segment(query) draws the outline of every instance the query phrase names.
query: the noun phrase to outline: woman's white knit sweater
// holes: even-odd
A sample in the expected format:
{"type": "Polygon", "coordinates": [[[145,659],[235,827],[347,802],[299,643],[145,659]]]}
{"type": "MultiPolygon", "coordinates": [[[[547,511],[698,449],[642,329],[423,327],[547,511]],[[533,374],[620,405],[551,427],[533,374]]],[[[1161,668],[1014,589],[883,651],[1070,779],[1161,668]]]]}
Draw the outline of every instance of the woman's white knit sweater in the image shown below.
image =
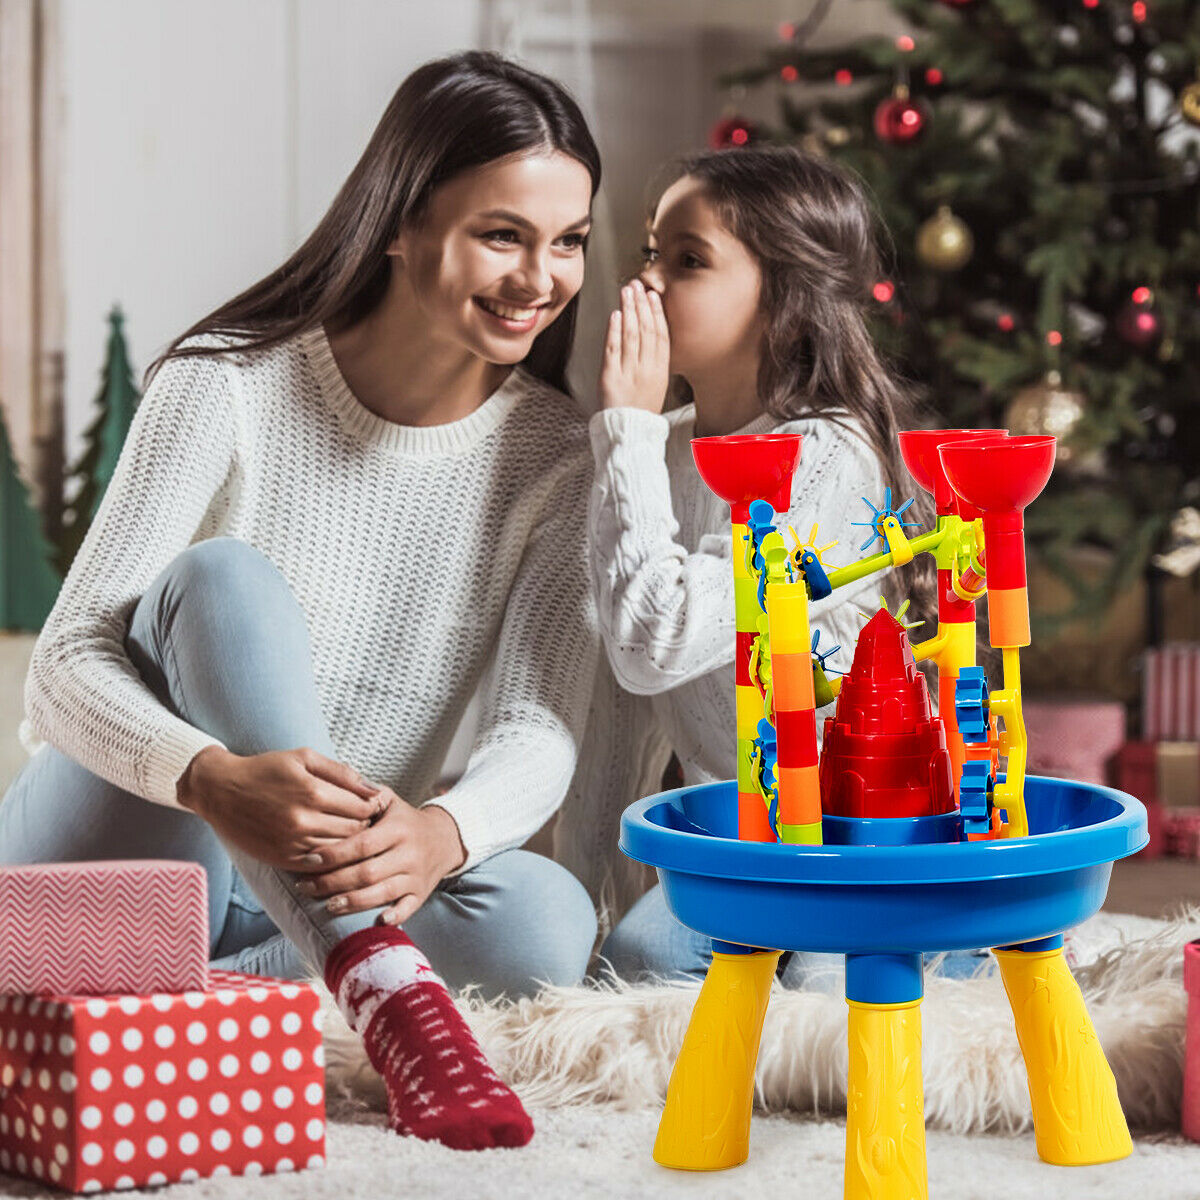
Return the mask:
{"type": "MultiPolygon", "coordinates": [[[[612,797],[624,793],[631,799],[657,783],[645,773],[662,770],[662,751],[670,746],[679,757],[687,784],[732,778],[736,769],[736,731],[733,662],[735,632],[729,508],[700,479],[689,446],[695,431],[695,408],[688,405],[661,415],[624,407],[592,416],[590,431],[596,467],[590,506],[591,573],[603,642],[616,685],[598,681],[596,708],[619,714],[609,719],[627,776],[612,782],[619,765],[605,766],[611,752],[591,730],[558,840],[559,855],[616,914],[635,898],[638,884],[615,850],[621,806],[612,797]]],[[[879,462],[856,424],[813,419],[781,423],[764,414],[738,433],[791,432],[803,435],[802,455],[795,474],[788,520],[806,542],[813,524],[819,523],[818,545],[839,542],[824,558],[837,566],[856,560],[868,531],[851,524],[868,520],[871,513],[860,497],[881,505],[884,485],[879,462]]],[[[842,644],[828,665],[847,670],[862,622],[859,613],[878,608],[879,580],[871,577],[810,605],[810,618],[823,650],[842,644]]],[[[818,738],[822,735],[825,711],[818,714],[818,738]]]]}
{"type": "Polygon", "coordinates": [[[125,649],[128,621],[139,598],[176,555],[196,540],[228,535],[256,547],[282,572],[306,616],[321,707],[338,757],[415,805],[428,801],[463,709],[482,680],[480,727],[464,777],[436,802],[454,815],[469,856],[465,866],[525,840],[555,811],[569,784],[590,701],[597,640],[583,547],[591,458],[584,418],[567,397],[517,368],[475,412],[453,423],[418,428],[385,422],[358,402],[343,379],[323,330],[317,328],[271,350],[246,355],[173,359],[164,365],[143,398],[112,482],[36,646],[26,686],[26,709],[32,731],[101,777],[152,802],[176,805],[176,782],[196,753],[217,740],[173,715],[141,680],[125,649]]]}

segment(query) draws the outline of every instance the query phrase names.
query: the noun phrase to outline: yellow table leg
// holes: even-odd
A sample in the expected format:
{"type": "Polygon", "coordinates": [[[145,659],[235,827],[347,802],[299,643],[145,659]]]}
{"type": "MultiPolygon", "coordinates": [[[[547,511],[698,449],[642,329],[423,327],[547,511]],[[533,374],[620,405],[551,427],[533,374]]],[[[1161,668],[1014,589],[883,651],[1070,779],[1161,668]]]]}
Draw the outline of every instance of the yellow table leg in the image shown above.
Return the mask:
{"type": "Polygon", "coordinates": [[[660,1165],[687,1170],[718,1170],[742,1164],[747,1158],[757,1056],[771,985],[780,956],[778,950],[738,954],[715,952],[672,1072],[653,1156],[660,1165]]]}
{"type": "Polygon", "coordinates": [[[928,1197],[922,1079],[920,998],[904,1003],[874,1005],[848,999],[849,1068],[844,1196],[848,1200],[924,1200],[928,1197]]]}
{"type": "Polygon", "coordinates": [[[995,950],[1003,981],[1012,1008],[1017,1034],[1026,1065],[1038,1154],[1044,1161],[1063,1166],[1095,1164],[1127,1157],[1133,1150],[1130,1135],[1118,1097],[1115,1079],[1098,1040],[1079,989],[1059,948],[1043,951],[995,950]]]}

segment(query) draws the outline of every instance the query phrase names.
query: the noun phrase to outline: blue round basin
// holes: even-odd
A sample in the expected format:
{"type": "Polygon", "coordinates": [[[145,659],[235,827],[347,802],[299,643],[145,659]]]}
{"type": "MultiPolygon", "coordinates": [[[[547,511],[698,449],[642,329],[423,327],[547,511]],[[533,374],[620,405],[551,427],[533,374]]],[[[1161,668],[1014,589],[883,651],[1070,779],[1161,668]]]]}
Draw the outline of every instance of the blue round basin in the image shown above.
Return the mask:
{"type": "Polygon", "coordinates": [[[1113,862],[1142,850],[1148,841],[1145,807],[1135,798],[1107,787],[1030,775],[1024,784],[1030,836],[993,841],[870,846],[841,844],[808,846],[738,841],[736,784],[732,781],[689,787],[648,797],[630,806],[622,816],[620,847],[631,858],[656,867],[669,908],[681,922],[702,934],[731,943],[764,948],[858,954],[900,954],[1021,944],[1060,934],[1098,911],[1106,895],[1113,862]]]}

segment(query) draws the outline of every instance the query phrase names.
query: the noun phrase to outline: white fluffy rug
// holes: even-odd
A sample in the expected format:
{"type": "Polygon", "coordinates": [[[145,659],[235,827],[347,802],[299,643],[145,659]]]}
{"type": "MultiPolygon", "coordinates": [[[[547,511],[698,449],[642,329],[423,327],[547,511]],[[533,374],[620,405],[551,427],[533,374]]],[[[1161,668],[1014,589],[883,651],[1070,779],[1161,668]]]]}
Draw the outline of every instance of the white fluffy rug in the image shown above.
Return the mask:
{"type": "MultiPolygon", "coordinates": [[[[657,1111],[695,999],[696,986],[556,988],[514,1005],[465,1004],[472,1025],[495,1067],[528,1104],[541,1107],[605,1103],[627,1110],[657,1111]]],[[[1167,922],[1101,913],[1074,932],[1066,949],[1117,1082],[1130,1127],[1145,1131],[1178,1129],[1186,1005],[1181,973],[1184,943],[1200,936],[1200,907],[1167,922]]],[[[926,1127],[960,1133],[1020,1133],[1032,1127],[1025,1071],[1001,980],[994,974],[962,981],[928,976],[922,1011],[926,1127]]],[[[758,1100],[761,1111],[844,1115],[847,1071],[846,1008],[842,995],[777,989],[768,1009],[759,1058],[758,1100]]],[[[326,994],[326,1044],[330,1090],[381,1111],[385,1108],[381,1083],[326,994]]]]}
{"type": "MultiPolygon", "coordinates": [[[[617,992],[569,988],[511,1008],[475,1006],[468,1015],[494,1061],[527,1100],[538,1132],[526,1149],[463,1154],[386,1131],[380,1086],[342,1020],[327,1007],[329,1078],[328,1161],[324,1170],[254,1179],[208,1179],[141,1193],[156,1200],[338,1200],[374,1196],[436,1200],[550,1200],[773,1196],[842,1200],[845,1123],[826,1115],[844,1110],[845,1005],[837,996],[780,992],[771,999],[760,1062],[761,1101],[766,1108],[803,1111],[755,1116],[749,1162],[737,1170],[699,1177],[658,1168],[650,1158],[662,1091],[695,994],[687,988],[649,988],[617,992]]],[[[1102,914],[1076,932],[1069,948],[1098,1031],[1114,1067],[1136,1136],[1133,1155],[1122,1162],[1074,1169],[1053,1168],[1037,1159],[1032,1132],[1008,1133],[1030,1125],[1024,1075],[1008,1009],[999,980],[929,980],[923,1011],[929,1193],[933,1200],[1076,1200],[1196,1200],[1200,1195],[1200,1149],[1170,1131],[1177,1127],[1185,1005],[1181,979],[1182,946],[1200,933],[1200,909],[1169,923],[1102,914]]],[[[34,1183],[0,1178],[0,1194],[39,1200],[62,1196],[34,1183]]]]}

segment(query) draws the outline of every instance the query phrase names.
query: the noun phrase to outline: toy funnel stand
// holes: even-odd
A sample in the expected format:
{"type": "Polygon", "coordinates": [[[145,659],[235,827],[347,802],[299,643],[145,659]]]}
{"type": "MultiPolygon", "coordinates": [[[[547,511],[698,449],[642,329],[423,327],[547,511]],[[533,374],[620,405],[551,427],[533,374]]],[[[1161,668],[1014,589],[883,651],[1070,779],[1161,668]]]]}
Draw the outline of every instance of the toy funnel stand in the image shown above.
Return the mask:
{"type": "Polygon", "coordinates": [[[662,1165],[694,1171],[732,1167],[746,1160],[758,1045],[775,968],[783,949],[845,953],[849,1051],[845,1196],[851,1200],[914,1200],[927,1196],[921,1061],[922,953],[965,948],[994,947],[1027,1069],[1038,1153],[1051,1164],[1082,1165],[1125,1157],[1132,1147],[1112,1075],[1062,951],[1062,933],[1101,908],[1114,861],[1136,852],[1147,842],[1145,811],[1138,801],[1110,789],[1025,775],[1026,742],[1020,702],[1019,648],[1030,644],[1022,512],[1044,487],[1054,461],[1054,438],[1011,438],[1003,431],[938,430],[901,433],[901,450],[915,479],[935,496],[938,527],[910,540],[889,491],[864,525],[883,551],[837,570],[823,562],[816,530],[790,548],[774,525],[775,511],[786,511],[801,438],[787,435],[697,439],[692,445],[701,476],[733,509],[738,779],[648,797],[629,807],[622,819],[621,849],[657,869],[669,908],[684,924],[714,939],[714,956],[672,1074],[653,1156],[662,1165]],[[808,625],[808,604],[845,584],[932,553],[938,566],[938,635],[913,647],[898,617],[881,608],[863,628],[849,673],[831,681],[808,625]],[[987,594],[992,642],[1003,651],[1003,688],[992,692],[975,661],[975,603],[987,594]],[[941,715],[934,717],[919,658],[937,663],[941,715]],[[818,757],[815,709],[836,700],[818,757]]]}

